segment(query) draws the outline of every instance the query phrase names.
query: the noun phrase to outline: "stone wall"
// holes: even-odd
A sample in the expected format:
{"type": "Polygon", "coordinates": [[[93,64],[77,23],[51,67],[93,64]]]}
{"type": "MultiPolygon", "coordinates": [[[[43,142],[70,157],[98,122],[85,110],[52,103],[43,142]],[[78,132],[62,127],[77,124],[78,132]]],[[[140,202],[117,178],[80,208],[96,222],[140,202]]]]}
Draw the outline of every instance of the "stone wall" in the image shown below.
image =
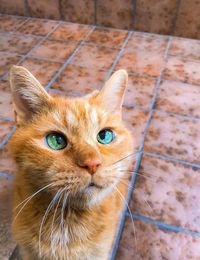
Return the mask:
{"type": "Polygon", "coordinates": [[[5,13],[10,14],[21,15],[44,18],[59,19],[74,22],[90,24],[94,24],[111,27],[124,29],[135,30],[180,36],[200,39],[200,0],[8,0],[0,0],[0,13],[5,13]]]}

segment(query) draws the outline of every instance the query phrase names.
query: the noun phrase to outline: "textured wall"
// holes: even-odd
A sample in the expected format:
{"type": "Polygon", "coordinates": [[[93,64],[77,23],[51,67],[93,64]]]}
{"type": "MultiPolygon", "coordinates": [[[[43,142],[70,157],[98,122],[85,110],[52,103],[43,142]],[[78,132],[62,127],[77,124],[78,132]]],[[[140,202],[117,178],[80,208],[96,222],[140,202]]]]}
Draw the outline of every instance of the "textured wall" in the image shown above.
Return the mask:
{"type": "Polygon", "coordinates": [[[124,29],[131,29],[150,32],[175,35],[185,37],[196,38],[200,39],[200,0],[9,0],[0,0],[0,12],[2,13],[22,15],[45,18],[60,19],[68,21],[106,26],[124,29]]]}

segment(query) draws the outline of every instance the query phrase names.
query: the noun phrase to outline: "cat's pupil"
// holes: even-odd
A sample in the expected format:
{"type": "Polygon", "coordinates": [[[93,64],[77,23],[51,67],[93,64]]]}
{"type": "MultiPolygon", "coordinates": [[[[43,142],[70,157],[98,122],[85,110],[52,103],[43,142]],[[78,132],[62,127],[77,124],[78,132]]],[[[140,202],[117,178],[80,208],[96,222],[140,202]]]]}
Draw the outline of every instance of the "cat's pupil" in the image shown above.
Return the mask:
{"type": "Polygon", "coordinates": [[[105,139],[106,135],[107,132],[105,131],[103,131],[99,133],[99,135],[101,139],[105,139]]]}
{"type": "Polygon", "coordinates": [[[63,140],[64,139],[60,136],[58,136],[57,135],[56,140],[58,144],[62,144],[63,140]]]}

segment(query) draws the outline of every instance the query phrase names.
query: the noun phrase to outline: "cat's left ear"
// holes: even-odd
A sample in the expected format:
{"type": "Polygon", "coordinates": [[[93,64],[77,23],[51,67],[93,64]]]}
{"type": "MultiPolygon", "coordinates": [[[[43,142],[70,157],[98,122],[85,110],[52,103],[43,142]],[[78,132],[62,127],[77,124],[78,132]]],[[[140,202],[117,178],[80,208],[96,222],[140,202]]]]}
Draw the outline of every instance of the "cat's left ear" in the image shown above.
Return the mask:
{"type": "Polygon", "coordinates": [[[119,70],[115,72],[105,84],[98,94],[97,95],[95,99],[97,103],[107,111],[111,113],[121,113],[122,105],[124,98],[125,91],[128,83],[128,75],[126,71],[124,70],[119,70]]]}
{"type": "Polygon", "coordinates": [[[36,78],[25,68],[21,66],[14,66],[11,68],[10,75],[10,83],[13,102],[15,113],[16,120],[18,124],[20,124],[26,122],[31,119],[34,115],[39,113],[43,108],[44,106],[48,105],[49,102],[51,98],[50,96],[45,90],[36,78]]]}

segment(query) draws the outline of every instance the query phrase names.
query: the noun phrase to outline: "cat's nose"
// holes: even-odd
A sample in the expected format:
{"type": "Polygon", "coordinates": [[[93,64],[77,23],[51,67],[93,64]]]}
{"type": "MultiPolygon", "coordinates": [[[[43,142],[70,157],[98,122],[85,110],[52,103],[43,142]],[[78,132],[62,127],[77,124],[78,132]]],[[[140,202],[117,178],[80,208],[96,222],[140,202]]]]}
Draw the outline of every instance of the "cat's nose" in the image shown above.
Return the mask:
{"type": "Polygon", "coordinates": [[[96,172],[98,168],[101,164],[102,163],[100,159],[98,158],[94,158],[92,159],[88,159],[83,162],[82,162],[80,166],[86,169],[87,169],[87,170],[92,176],[95,172],[96,174],[96,172]]]}

